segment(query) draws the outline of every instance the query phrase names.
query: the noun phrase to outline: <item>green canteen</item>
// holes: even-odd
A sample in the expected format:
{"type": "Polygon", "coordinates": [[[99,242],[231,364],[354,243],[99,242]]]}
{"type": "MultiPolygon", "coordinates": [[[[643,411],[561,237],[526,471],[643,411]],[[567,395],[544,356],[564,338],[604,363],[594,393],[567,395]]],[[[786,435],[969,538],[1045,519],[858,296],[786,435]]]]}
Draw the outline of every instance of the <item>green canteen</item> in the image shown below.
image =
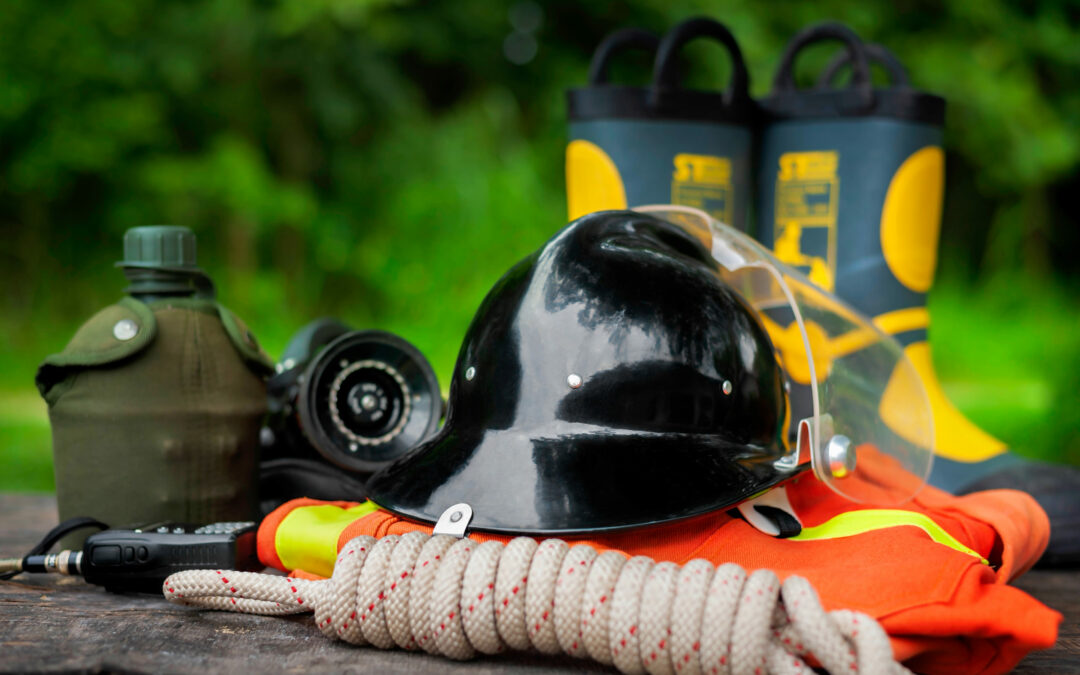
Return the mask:
{"type": "MultiPolygon", "coordinates": [[[[118,528],[168,520],[197,524],[254,519],[256,512],[258,432],[267,407],[265,379],[273,368],[249,329],[215,299],[213,283],[196,264],[194,235],[187,227],[148,226],[129,229],[124,238],[124,259],[117,264],[131,282],[126,297],[98,312],[83,324],[62,351],[47,357],[37,370],[36,385],[49,406],[59,518],[89,516],[118,528]]],[[[64,547],[79,547],[87,531],[65,537],[64,547]]]]}

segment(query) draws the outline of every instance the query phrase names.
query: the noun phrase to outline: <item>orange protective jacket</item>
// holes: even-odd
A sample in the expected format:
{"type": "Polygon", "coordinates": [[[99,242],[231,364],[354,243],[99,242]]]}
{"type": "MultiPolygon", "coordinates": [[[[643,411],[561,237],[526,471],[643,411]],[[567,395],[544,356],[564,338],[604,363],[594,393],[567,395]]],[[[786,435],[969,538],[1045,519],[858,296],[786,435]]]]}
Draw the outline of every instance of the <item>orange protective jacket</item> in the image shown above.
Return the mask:
{"type": "MultiPolygon", "coordinates": [[[[1053,646],[1062,616],[1008,583],[1029,569],[1045,548],[1050,533],[1047,517],[1031,497],[1018,491],[997,490],[956,497],[927,486],[902,511],[871,509],[845,500],[814,479],[799,479],[788,484],[788,497],[805,530],[796,539],[778,539],[762,533],[741,519],[720,511],[669,524],[586,537],[566,537],[571,542],[682,564],[697,557],[716,563],[735,562],[749,570],[768,567],[782,577],[795,573],[808,579],[817,590],[826,610],[846,608],[864,612],[878,620],[890,636],[896,658],[919,673],[1001,673],[1009,671],[1030,651],[1053,646]]],[[[414,530],[431,531],[431,526],[403,519],[368,503],[329,502],[301,499],[283,504],[262,523],[258,534],[259,558],[268,566],[291,572],[299,570],[323,576],[330,574],[338,548],[355,536],[401,534],[414,530]]],[[[511,539],[478,532],[469,535],[478,541],[511,539]]]]}

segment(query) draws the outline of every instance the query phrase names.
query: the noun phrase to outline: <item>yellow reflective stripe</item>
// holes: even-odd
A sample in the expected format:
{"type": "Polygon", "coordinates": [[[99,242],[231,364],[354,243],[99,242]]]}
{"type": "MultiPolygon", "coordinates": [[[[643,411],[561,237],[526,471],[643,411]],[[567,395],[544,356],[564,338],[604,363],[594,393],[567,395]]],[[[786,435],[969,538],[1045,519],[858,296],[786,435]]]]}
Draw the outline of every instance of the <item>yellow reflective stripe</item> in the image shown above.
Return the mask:
{"type": "Polygon", "coordinates": [[[883,509],[867,509],[842,513],[818,526],[804,528],[799,534],[788,539],[795,541],[812,541],[847,537],[898,526],[914,526],[924,531],[933,541],[976,558],[988,566],[989,562],[975,551],[962,544],[926,515],[910,511],[883,509]]]}
{"type": "Polygon", "coordinates": [[[377,510],[377,506],[368,500],[358,505],[347,509],[332,505],[303,506],[293,509],[280,523],[275,534],[275,548],[284,567],[289,570],[301,569],[314,574],[330,577],[337,555],[337,543],[341,534],[347,526],[356,520],[377,510]]]}
{"type": "Polygon", "coordinates": [[[913,307],[884,313],[873,319],[874,324],[884,333],[892,335],[907,331],[927,328],[930,321],[928,310],[924,307],[913,307]]]}

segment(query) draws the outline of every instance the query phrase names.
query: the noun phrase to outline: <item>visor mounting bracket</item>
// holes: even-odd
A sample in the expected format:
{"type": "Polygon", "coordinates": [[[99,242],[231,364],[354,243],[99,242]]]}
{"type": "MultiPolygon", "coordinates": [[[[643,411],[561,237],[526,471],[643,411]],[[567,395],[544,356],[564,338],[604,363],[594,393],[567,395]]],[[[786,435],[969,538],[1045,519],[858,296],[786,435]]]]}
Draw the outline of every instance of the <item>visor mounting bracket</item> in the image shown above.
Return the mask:
{"type": "Polygon", "coordinates": [[[469,524],[473,516],[473,511],[470,505],[466,503],[460,503],[447,508],[440,516],[433,530],[433,535],[448,535],[459,539],[464,537],[469,524]]]}

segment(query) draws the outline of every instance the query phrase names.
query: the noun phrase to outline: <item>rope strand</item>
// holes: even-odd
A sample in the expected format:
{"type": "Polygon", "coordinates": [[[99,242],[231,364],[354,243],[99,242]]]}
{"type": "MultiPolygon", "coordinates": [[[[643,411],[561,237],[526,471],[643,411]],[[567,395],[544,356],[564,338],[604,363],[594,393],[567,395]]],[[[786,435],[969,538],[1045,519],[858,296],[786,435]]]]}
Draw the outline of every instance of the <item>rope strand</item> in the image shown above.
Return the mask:
{"type": "Polygon", "coordinates": [[[808,580],[793,576],[781,583],[773,572],[761,569],[750,574],[731,562],[717,567],[701,559],[682,566],[609,552],[599,555],[590,547],[549,539],[540,543],[522,536],[505,545],[415,532],[401,536],[357,537],[341,548],[331,579],[319,581],[232,571],[186,571],[169,576],[163,587],[169,601],[203,608],[271,615],[314,612],[317,625],[326,636],[359,645],[420,649],[457,660],[514,649],[568,654],[613,665],[627,675],[746,675],[808,675],[813,672],[803,657],[811,657],[830,673],[904,675],[910,672],[894,661],[887,635],[871,617],[852,611],[825,612],[808,580]]]}

